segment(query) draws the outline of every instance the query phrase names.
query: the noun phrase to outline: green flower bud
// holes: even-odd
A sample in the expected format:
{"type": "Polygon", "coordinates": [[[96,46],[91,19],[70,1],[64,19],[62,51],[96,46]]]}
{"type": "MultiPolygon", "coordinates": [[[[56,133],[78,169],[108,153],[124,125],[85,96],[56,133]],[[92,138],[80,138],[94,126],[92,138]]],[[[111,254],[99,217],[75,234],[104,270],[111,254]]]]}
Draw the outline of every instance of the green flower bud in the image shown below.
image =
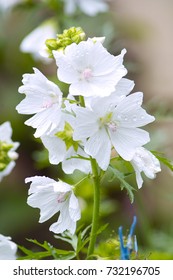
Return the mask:
{"type": "Polygon", "coordinates": [[[86,39],[86,35],[81,27],[72,27],[68,29],[65,29],[62,34],[58,34],[57,37],[57,39],[50,39],[46,40],[46,45],[51,58],[52,56],[53,58],[52,51],[54,50],[61,51],[61,52],[69,45],[73,43],[79,44],[80,42],[85,40],[86,39]]]}
{"type": "Polygon", "coordinates": [[[12,147],[13,149],[13,145],[11,144],[5,143],[7,142],[1,142],[0,140],[0,171],[3,171],[12,160],[9,154],[11,153],[9,153],[11,149],[12,147]]]}
{"type": "Polygon", "coordinates": [[[52,58],[53,58],[52,51],[53,50],[59,49],[58,48],[57,40],[55,39],[47,39],[45,43],[47,48],[48,54],[49,52],[49,57],[52,58]]]}

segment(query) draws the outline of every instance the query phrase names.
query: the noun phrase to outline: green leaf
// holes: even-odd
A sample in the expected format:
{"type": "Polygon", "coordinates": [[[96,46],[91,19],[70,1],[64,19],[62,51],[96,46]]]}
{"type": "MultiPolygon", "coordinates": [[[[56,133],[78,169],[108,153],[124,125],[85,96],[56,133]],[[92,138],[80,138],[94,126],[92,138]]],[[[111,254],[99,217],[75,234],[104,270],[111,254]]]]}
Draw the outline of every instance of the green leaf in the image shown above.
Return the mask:
{"type": "Polygon", "coordinates": [[[77,245],[78,239],[76,235],[72,235],[71,233],[67,231],[68,232],[65,232],[60,235],[55,235],[53,236],[57,239],[59,239],[70,244],[75,251],[76,251],[77,247],[77,245]]]}
{"type": "Polygon", "coordinates": [[[33,259],[36,260],[43,259],[43,258],[51,256],[51,253],[47,251],[43,252],[45,251],[41,252],[34,252],[30,250],[25,248],[25,247],[18,245],[18,248],[26,255],[22,257],[17,258],[19,259],[17,260],[26,260],[24,259],[33,260],[33,259]]]}
{"type": "Polygon", "coordinates": [[[75,258],[76,254],[74,251],[71,251],[63,250],[55,248],[49,243],[45,241],[44,242],[43,244],[34,239],[26,239],[30,242],[44,249],[44,251],[35,251],[37,252],[24,248],[26,247],[20,246],[18,246],[19,248],[26,256],[18,258],[21,259],[33,259],[37,260],[42,259],[49,257],[53,257],[53,259],[66,260],[75,258]]]}
{"type": "Polygon", "coordinates": [[[110,165],[108,169],[113,173],[113,175],[112,180],[116,178],[120,181],[120,188],[123,189],[125,188],[126,189],[130,199],[131,203],[135,202],[134,201],[134,196],[133,191],[135,191],[135,188],[130,185],[125,179],[126,175],[117,169],[111,166],[110,165]]]}
{"type": "Polygon", "coordinates": [[[105,224],[98,229],[97,233],[98,235],[102,233],[107,227],[109,224],[107,224],[109,223],[105,224]]]}

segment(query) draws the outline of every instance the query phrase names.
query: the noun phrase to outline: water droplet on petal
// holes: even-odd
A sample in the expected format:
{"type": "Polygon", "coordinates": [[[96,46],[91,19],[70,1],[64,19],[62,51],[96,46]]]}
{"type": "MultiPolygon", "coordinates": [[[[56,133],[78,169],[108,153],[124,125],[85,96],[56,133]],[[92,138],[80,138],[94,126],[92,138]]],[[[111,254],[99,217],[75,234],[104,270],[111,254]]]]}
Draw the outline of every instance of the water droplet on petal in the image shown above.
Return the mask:
{"type": "Polygon", "coordinates": [[[137,119],[136,115],[133,116],[133,121],[135,122],[137,119]]]}
{"type": "Polygon", "coordinates": [[[142,104],[140,103],[142,102],[138,101],[137,100],[136,105],[140,106],[142,104]]]}
{"type": "Polygon", "coordinates": [[[119,120],[123,118],[122,117],[119,113],[117,116],[117,117],[119,120]]]}

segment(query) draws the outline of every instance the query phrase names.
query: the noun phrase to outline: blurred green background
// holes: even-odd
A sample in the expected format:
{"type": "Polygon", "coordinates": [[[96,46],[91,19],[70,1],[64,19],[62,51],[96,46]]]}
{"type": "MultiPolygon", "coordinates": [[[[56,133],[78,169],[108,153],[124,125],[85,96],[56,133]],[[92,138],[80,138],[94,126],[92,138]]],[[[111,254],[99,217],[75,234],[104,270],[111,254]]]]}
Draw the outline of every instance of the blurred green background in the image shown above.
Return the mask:
{"type": "MultiPolygon", "coordinates": [[[[33,137],[33,129],[24,125],[27,116],[19,115],[15,109],[16,105],[23,99],[18,92],[23,73],[31,73],[34,66],[42,71],[48,78],[56,75],[55,63],[46,65],[38,61],[34,61],[30,54],[21,53],[19,47],[23,38],[46,19],[56,17],[59,27],[58,32],[62,33],[63,29],[73,26],[81,26],[85,31],[88,37],[99,36],[106,36],[105,45],[112,54],[118,54],[122,48],[126,48],[125,64],[128,70],[128,78],[135,80],[135,91],[144,91],[144,106],[148,112],[155,115],[156,119],[155,123],[146,128],[151,134],[151,143],[147,147],[162,152],[169,158],[173,158],[172,128],[173,124],[173,81],[172,76],[173,50],[172,46],[173,40],[172,30],[173,24],[173,3],[168,0],[164,0],[142,1],[133,0],[128,2],[120,0],[110,1],[110,11],[91,18],[78,11],[72,16],[63,15],[61,1],[51,0],[49,1],[24,1],[25,3],[7,11],[0,11],[0,124],[6,121],[10,121],[13,129],[13,141],[20,141],[20,146],[18,150],[19,158],[12,173],[0,183],[0,234],[11,236],[16,243],[31,246],[24,238],[36,238],[41,242],[46,240],[56,245],[53,235],[48,229],[56,217],[43,224],[38,224],[39,210],[31,208],[26,204],[28,187],[23,181],[27,177],[38,175],[43,175],[55,178],[64,176],[60,167],[47,165],[46,161],[39,164],[39,159],[42,155],[43,145],[33,137]]],[[[143,188],[135,193],[135,202],[131,204],[125,191],[120,190],[118,181],[109,182],[105,180],[105,184],[102,188],[101,221],[110,224],[100,238],[104,240],[117,237],[118,227],[123,224],[125,234],[131,223],[134,213],[138,219],[136,232],[138,241],[139,251],[143,258],[160,259],[173,259],[173,177],[171,173],[166,167],[162,166],[162,172],[158,174],[156,180],[149,180],[145,178],[143,188]]],[[[84,200],[80,202],[84,206],[82,222],[91,223],[92,188],[86,181],[81,187],[79,193],[84,200]]],[[[77,171],[72,178],[65,178],[72,181],[81,176],[77,171]]],[[[134,180],[128,179],[137,188],[134,180]]]]}

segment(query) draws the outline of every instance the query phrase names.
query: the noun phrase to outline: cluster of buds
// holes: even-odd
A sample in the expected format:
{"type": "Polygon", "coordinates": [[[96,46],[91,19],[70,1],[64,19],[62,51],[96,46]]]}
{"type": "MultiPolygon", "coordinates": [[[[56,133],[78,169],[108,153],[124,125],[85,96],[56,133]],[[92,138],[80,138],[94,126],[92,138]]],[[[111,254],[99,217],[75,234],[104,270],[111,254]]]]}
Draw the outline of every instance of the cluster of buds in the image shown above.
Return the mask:
{"type": "Polygon", "coordinates": [[[83,31],[81,27],[72,27],[68,29],[65,29],[62,34],[58,34],[56,39],[47,39],[45,43],[47,47],[48,51],[50,57],[53,57],[52,51],[58,51],[63,52],[65,48],[73,43],[79,44],[80,42],[85,40],[86,39],[86,35],[84,31],[83,31]]]}

